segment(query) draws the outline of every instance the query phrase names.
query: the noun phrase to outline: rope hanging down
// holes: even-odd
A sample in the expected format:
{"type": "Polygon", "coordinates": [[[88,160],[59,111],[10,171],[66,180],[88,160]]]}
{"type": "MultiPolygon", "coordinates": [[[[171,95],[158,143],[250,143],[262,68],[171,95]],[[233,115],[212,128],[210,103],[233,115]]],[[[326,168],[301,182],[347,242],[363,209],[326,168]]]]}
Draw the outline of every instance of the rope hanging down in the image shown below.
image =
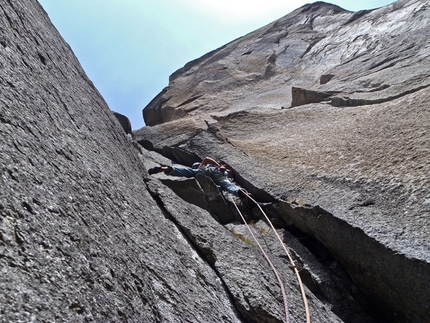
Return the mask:
{"type": "Polygon", "coordinates": [[[288,308],[288,306],[284,286],[280,277],[276,269],[268,256],[255,236],[250,227],[246,221],[244,217],[233,198],[232,198],[230,194],[230,198],[239,214],[251,235],[256,243],[263,254],[266,260],[269,264],[277,279],[280,286],[283,298],[285,311],[286,319],[286,323],[289,323],[288,308]]]}
{"type": "MultiPolygon", "coordinates": [[[[306,322],[309,323],[311,322],[309,308],[307,299],[302,281],[298,270],[290,254],[282,240],[274,227],[272,223],[258,202],[251,197],[250,195],[245,192],[244,192],[249,199],[254,203],[257,205],[261,212],[264,216],[269,224],[276,235],[290,261],[290,262],[298,280],[306,313],[306,322]]],[[[243,217],[241,213],[242,217],[245,223],[246,223],[245,219],[243,217]]],[[[238,207],[235,204],[236,208],[238,207]]]]}

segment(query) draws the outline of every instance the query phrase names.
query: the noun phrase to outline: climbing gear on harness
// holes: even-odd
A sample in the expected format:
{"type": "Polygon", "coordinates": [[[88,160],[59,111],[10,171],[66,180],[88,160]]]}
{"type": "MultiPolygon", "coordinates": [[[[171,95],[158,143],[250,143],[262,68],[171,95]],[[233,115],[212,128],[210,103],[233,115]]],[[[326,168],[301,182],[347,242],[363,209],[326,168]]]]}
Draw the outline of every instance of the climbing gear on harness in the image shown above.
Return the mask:
{"type": "Polygon", "coordinates": [[[247,195],[247,196],[250,200],[256,204],[268,222],[272,229],[276,235],[284,250],[291,263],[293,269],[297,277],[301,292],[306,314],[306,323],[310,323],[310,315],[308,303],[304,288],[303,283],[300,276],[299,271],[284,243],[277,232],[269,218],[263,210],[260,204],[248,194],[247,195]]]}
{"type": "Polygon", "coordinates": [[[196,169],[198,169],[200,167],[201,163],[197,162],[195,162],[192,166],[191,168],[196,169]]]}
{"type": "Polygon", "coordinates": [[[199,170],[212,179],[216,183],[220,181],[226,180],[230,180],[228,178],[228,174],[225,170],[218,166],[212,165],[205,165],[200,167],[199,166],[199,170]]]}

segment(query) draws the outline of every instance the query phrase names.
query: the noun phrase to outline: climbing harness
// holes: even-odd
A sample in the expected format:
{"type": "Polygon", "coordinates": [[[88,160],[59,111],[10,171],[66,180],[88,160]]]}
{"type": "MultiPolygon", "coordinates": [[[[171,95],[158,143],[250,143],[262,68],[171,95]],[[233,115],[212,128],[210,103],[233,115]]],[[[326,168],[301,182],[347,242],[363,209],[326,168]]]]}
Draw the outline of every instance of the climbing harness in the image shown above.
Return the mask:
{"type": "MultiPolygon", "coordinates": [[[[310,315],[308,303],[303,284],[298,269],[285,245],[274,227],[272,223],[258,202],[254,199],[244,190],[244,195],[257,205],[260,210],[275,233],[285,252],[291,263],[293,269],[297,277],[301,292],[306,314],[306,322],[310,323],[310,315]]],[[[252,235],[255,240],[271,266],[281,286],[281,290],[283,291],[284,303],[286,311],[286,322],[289,323],[286,298],[284,294],[285,293],[283,287],[282,283],[280,280],[279,276],[264,251],[261,247],[251,230],[244,217],[240,211],[238,207],[232,198],[231,198],[244,223],[245,223],[252,235]]]]}

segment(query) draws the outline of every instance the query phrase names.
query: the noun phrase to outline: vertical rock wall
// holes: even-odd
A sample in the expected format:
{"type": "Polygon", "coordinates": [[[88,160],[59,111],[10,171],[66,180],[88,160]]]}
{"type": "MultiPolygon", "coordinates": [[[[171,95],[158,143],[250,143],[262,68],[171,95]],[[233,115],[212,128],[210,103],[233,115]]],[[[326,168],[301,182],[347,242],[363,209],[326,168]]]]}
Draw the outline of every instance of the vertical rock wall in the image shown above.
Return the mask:
{"type": "Polygon", "coordinates": [[[177,322],[181,321],[210,322],[239,322],[236,312],[216,273],[198,256],[187,240],[165,216],[147,191],[144,179],[145,170],[122,128],[86,75],[71,50],[52,25],[40,5],[34,0],[0,1],[0,322],[117,322],[121,321],[148,322],[177,322]]]}

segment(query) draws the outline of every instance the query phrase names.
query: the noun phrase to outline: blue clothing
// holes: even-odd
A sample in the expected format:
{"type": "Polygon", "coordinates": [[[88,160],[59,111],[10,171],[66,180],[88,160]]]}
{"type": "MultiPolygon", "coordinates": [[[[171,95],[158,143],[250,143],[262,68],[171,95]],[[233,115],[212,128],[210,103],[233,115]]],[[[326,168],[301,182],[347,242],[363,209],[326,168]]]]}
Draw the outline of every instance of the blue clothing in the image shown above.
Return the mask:
{"type": "Polygon", "coordinates": [[[189,178],[197,176],[199,174],[205,175],[209,177],[218,185],[223,189],[237,196],[238,196],[239,187],[238,187],[227,178],[227,172],[224,173],[220,171],[218,167],[210,165],[203,166],[199,168],[195,169],[188,167],[177,165],[172,166],[173,170],[165,174],[173,176],[185,177],[189,178]]]}

